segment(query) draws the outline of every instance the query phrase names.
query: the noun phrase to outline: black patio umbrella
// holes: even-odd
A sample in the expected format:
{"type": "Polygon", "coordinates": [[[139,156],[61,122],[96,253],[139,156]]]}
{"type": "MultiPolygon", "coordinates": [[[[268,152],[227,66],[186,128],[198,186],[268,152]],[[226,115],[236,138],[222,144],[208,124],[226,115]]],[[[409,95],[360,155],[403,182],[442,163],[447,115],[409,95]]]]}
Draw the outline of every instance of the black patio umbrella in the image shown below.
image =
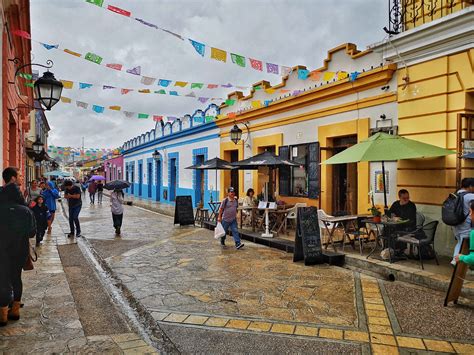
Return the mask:
{"type": "MultiPolygon", "coordinates": [[[[187,169],[202,170],[215,170],[216,178],[216,192],[217,190],[217,170],[231,170],[235,168],[227,161],[217,157],[208,160],[200,164],[196,164],[185,168],[187,169]]],[[[211,203],[212,201],[212,190],[211,192],[211,203]]]]}
{"type": "Polygon", "coordinates": [[[108,190],[123,189],[130,187],[130,183],[126,181],[120,180],[116,180],[109,182],[104,185],[104,188],[108,190]]]}
{"type": "Polygon", "coordinates": [[[233,167],[245,170],[256,170],[260,167],[264,166],[272,168],[277,168],[282,166],[295,167],[300,165],[290,160],[281,158],[273,153],[268,151],[264,152],[249,158],[236,162],[230,163],[233,167]]]}

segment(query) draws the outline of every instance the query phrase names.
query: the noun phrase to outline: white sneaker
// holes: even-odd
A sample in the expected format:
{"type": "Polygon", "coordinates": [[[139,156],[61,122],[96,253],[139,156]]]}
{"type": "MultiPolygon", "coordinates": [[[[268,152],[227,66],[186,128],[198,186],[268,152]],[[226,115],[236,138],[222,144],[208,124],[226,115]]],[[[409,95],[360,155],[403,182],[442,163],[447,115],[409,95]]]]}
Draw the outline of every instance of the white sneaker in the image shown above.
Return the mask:
{"type": "Polygon", "coordinates": [[[456,263],[455,259],[451,259],[453,260],[449,263],[454,267],[455,267],[457,263],[456,263]]]}

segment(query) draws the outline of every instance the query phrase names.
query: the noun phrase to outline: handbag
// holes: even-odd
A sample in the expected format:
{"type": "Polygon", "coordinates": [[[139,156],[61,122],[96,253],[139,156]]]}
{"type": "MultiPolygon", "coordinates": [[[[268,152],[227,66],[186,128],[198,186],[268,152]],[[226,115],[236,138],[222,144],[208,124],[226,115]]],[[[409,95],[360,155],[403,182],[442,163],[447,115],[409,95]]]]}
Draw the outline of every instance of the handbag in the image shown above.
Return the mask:
{"type": "Polygon", "coordinates": [[[26,271],[32,270],[34,269],[34,265],[33,262],[36,262],[38,258],[35,248],[33,246],[29,245],[29,251],[27,259],[23,267],[23,270],[26,271]]]}

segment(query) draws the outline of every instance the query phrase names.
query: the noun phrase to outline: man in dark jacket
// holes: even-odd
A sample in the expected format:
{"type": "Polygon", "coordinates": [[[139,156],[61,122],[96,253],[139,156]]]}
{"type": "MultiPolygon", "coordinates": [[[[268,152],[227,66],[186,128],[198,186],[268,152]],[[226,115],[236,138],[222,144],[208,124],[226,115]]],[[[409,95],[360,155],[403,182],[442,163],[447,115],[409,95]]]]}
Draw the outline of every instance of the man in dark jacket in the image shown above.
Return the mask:
{"type": "Polygon", "coordinates": [[[22,282],[21,277],[22,269],[27,259],[29,251],[29,243],[28,238],[34,236],[36,227],[34,216],[27,206],[18,186],[21,182],[21,174],[17,168],[9,167],[4,170],[2,174],[5,184],[0,192],[0,326],[6,326],[8,319],[17,321],[20,317],[20,308],[22,293],[22,282]],[[11,310],[8,309],[11,303],[11,310]]]}

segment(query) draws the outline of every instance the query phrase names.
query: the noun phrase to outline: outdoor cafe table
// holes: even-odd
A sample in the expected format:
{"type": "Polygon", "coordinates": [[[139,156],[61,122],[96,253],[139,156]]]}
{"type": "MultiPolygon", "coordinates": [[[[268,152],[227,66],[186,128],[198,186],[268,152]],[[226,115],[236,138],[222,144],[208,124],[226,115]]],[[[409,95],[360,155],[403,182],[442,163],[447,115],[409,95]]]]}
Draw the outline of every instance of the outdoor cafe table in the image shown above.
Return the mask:
{"type": "MultiPolygon", "coordinates": [[[[395,250],[394,246],[396,241],[396,237],[394,235],[394,231],[396,227],[406,225],[410,220],[396,220],[398,221],[391,220],[376,222],[372,219],[362,219],[361,223],[367,224],[375,226],[377,231],[376,235],[375,244],[373,248],[367,256],[367,259],[374,253],[378,245],[380,244],[383,251],[382,243],[380,243],[380,237],[387,242],[387,247],[395,250]]],[[[398,261],[392,258],[392,254],[390,251],[389,256],[389,262],[398,261]]]]}
{"type": "Polygon", "coordinates": [[[273,217],[274,221],[271,230],[273,232],[278,236],[278,234],[283,228],[283,232],[286,233],[286,219],[288,214],[288,210],[284,209],[276,209],[278,210],[270,211],[268,216],[273,217]]]}
{"type": "Polygon", "coordinates": [[[349,222],[353,222],[357,220],[358,216],[356,215],[348,215],[344,216],[340,216],[336,217],[330,216],[321,217],[320,219],[324,224],[325,228],[328,233],[328,241],[325,247],[327,249],[330,241],[336,253],[337,250],[333,240],[333,236],[336,229],[339,224],[343,224],[343,249],[344,247],[344,242],[346,235],[349,239],[348,233],[347,226],[349,222]],[[332,228],[329,228],[329,224],[332,224],[332,228]]]}
{"type": "Polygon", "coordinates": [[[220,201],[217,201],[213,202],[209,202],[208,204],[210,208],[211,212],[210,217],[210,221],[214,221],[217,220],[218,212],[218,211],[220,207],[221,202],[220,201]]]}
{"type": "Polygon", "coordinates": [[[256,215],[257,207],[255,206],[239,206],[238,209],[239,212],[240,210],[240,228],[242,228],[243,224],[243,219],[244,211],[250,211],[252,231],[255,232],[256,219],[256,215]]]}

